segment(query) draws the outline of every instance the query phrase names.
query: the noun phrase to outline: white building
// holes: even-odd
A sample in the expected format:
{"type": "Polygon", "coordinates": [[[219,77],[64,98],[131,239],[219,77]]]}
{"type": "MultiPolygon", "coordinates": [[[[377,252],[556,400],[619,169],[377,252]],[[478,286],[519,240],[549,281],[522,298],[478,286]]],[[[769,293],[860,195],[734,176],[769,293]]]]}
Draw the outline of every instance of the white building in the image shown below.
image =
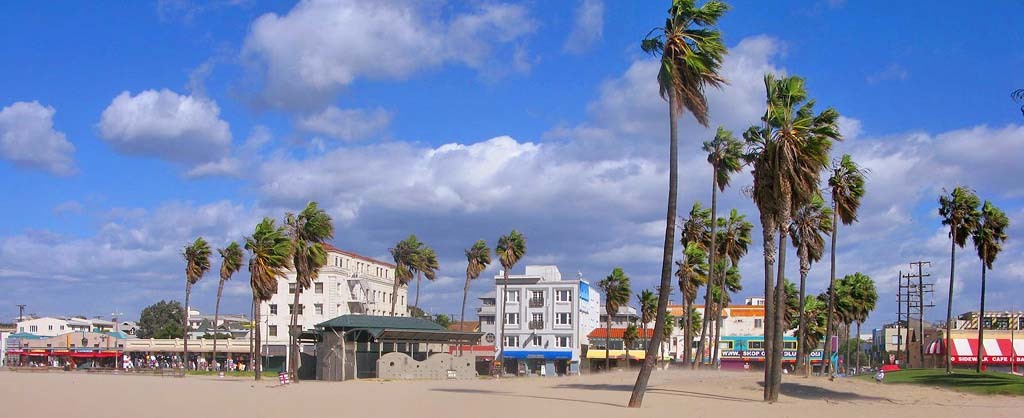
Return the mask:
{"type": "Polygon", "coordinates": [[[104,320],[96,318],[72,317],[38,317],[23,320],[17,323],[17,332],[49,337],[60,335],[70,332],[96,332],[113,331],[115,323],[111,321],[104,320]]]}
{"type": "Polygon", "coordinates": [[[505,281],[501,273],[495,277],[496,296],[482,298],[483,306],[478,310],[485,343],[494,343],[505,361],[504,368],[506,373],[543,373],[549,376],[578,373],[581,356],[581,344],[588,344],[587,335],[598,326],[600,307],[600,294],[582,276],[571,280],[563,280],[557,266],[535,266],[527,265],[523,275],[509,275],[507,294],[503,292],[505,281]],[[498,330],[495,319],[505,315],[505,330],[498,330]],[[507,297],[507,312],[503,311],[502,302],[507,297]]]}
{"type": "MultiPolygon", "coordinates": [[[[327,263],[320,271],[312,286],[301,294],[298,321],[303,330],[311,330],[317,324],[345,314],[360,314],[384,316],[390,315],[394,278],[394,268],[393,264],[325,245],[327,252],[327,263]]],[[[288,332],[294,300],[295,272],[291,270],[285,280],[279,280],[277,290],[270,300],[260,304],[261,330],[265,346],[264,351],[271,356],[285,356],[288,342],[288,332]]],[[[400,287],[397,293],[396,316],[407,316],[407,287],[400,287]]]]}
{"type": "Polygon", "coordinates": [[[0,367],[6,366],[7,339],[11,333],[7,331],[0,331],[0,367]]]}

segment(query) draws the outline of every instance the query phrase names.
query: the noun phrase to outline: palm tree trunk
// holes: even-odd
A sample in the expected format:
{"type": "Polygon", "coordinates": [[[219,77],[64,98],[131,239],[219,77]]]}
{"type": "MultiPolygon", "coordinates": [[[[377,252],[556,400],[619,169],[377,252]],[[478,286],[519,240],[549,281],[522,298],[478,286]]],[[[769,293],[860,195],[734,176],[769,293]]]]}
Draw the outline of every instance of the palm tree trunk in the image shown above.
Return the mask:
{"type": "Polygon", "coordinates": [[[253,299],[255,326],[255,338],[254,357],[255,361],[253,365],[254,376],[256,381],[260,381],[262,373],[262,359],[261,336],[261,331],[260,322],[261,316],[258,301],[255,296],[253,299]]]}
{"type": "Polygon", "coordinates": [[[292,310],[291,311],[291,319],[289,329],[289,348],[290,352],[289,361],[287,366],[287,370],[290,382],[298,382],[297,370],[298,368],[300,351],[298,337],[298,317],[300,310],[300,295],[302,289],[298,275],[296,278],[292,310]]]}
{"type": "Polygon", "coordinates": [[[833,197],[833,228],[831,236],[830,264],[831,264],[826,317],[826,330],[821,373],[826,373],[830,380],[832,379],[831,351],[832,347],[831,343],[833,331],[833,319],[835,308],[834,304],[835,298],[836,257],[836,247],[839,223],[837,204],[833,197]]]}
{"type": "Polygon", "coordinates": [[[421,274],[418,270],[417,272],[416,291],[415,303],[414,306],[418,309],[419,307],[418,302],[420,294],[421,274]]]}
{"type": "MultiPolygon", "coordinates": [[[[661,330],[665,326],[671,282],[676,222],[676,215],[678,180],[678,154],[677,121],[675,109],[676,98],[674,92],[670,89],[669,98],[670,130],[669,174],[669,186],[663,255],[655,329],[661,330]]],[[[656,352],[655,347],[661,344],[663,333],[657,331],[651,339],[642,366],[631,394],[628,406],[632,408],[636,408],[641,406],[652,370],[656,352]]]]}
{"type": "Polygon", "coordinates": [[[189,328],[188,324],[190,295],[191,287],[191,283],[187,279],[186,282],[185,307],[183,334],[183,346],[182,361],[185,366],[185,370],[188,370],[189,366],[188,357],[188,334],[189,328]]]}
{"type": "MultiPolygon", "coordinates": [[[[698,367],[702,367],[705,359],[706,334],[708,331],[709,324],[710,302],[710,294],[705,296],[702,320],[702,324],[697,352],[695,355],[695,361],[691,368],[698,367]]],[[[707,284],[709,290],[712,286],[710,279],[707,284]]],[[[711,276],[711,273],[709,273],[709,280],[711,276]]]]}
{"type": "Polygon", "coordinates": [[[219,283],[218,287],[217,296],[215,304],[215,310],[214,331],[213,352],[212,354],[213,358],[213,362],[216,363],[217,355],[217,348],[219,315],[219,306],[222,295],[224,284],[223,278],[219,283]]]}
{"type": "Polygon", "coordinates": [[[765,387],[763,396],[765,401],[769,401],[769,387],[774,372],[770,366],[773,355],[775,322],[773,315],[775,303],[773,286],[775,249],[774,234],[775,228],[773,219],[762,214],[761,219],[762,226],[765,285],[765,314],[763,322],[764,328],[764,355],[765,359],[764,378],[765,387]]]}
{"type": "MultiPolygon", "coordinates": [[[[396,270],[396,276],[394,280],[393,291],[391,295],[391,316],[394,317],[396,312],[397,293],[399,288],[399,279],[397,273],[397,267],[396,270]]],[[[364,289],[363,292],[368,292],[368,290],[364,289]]]]}
{"type": "Polygon", "coordinates": [[[805,364],[806,357],[805,353],[806,349],[805,344],[806,327],[805,308],[804,304],[805,298],[805,292],[806,278],[808,270],[803,267],[809,259],[807,245],[801,245],[798,251],[798,257],[801,263],[799,293],[799,316],[798,325],[797,348],[796,367],[803,367],[809,369],[809,363],[805,364]]]}
{"type": "MultiPolygon", "coordinates": [[[[466,279],[464,289],[464,293],[462,303],[460,318],[460,331],[465,331],[464,327],[465,325],[465,308],[467,300],[468,292],[470,285],[470,277],[468,273],[466,279]]],[[[463,354],[463,346],[460,342],[459,347],[459,356],[461,357],[463,354]]]]}
{"type": "Polygon", "coordinates": [[[504,267],[503,272],[504,281],[502,297],[502,306],[501,315],[498,332],[500,333],[500,346],[501,348],[498,354],[498,361],[500,365],[499,376],[502,374],[505,367],[504,360],[504,354],[505,338],[504,331],[507,313],[508,281],[509,271],[509,267],[502,266],[504,267]]]}
{"type": "Polygon", "coordinates": [[[691,309],[692,309],[690,301],[683,294],[684,314],[685,316],[683,320],[684,325],[683,336],[685,344],[684,346],[682,359],[684,364],[691,361],[692,335],[691,328],[692,330],[692,320],[691,309]]]}
{"type": "MultiPolygon", "coordinates": [[[[606,323],[606,345],[605,343],[606,349],[606,372],[611,370],[610,367],[610,342],[611,320],[611,315],[608,313],[606,323]]],[[[608,312],[607,305],[606,306],[606,312],[608,312]]]]}
{"type": "MultiPolygon", "coordinates": [[[[249,335],[249,347],[248,368],[252,372],[254,363],[253,361],[255,352],[254,351],[254,343],[253,339],[254,335],[254,328],[253,324],[256,324],[258,327],[258,323],[250,322],[249,335]]],[[[250,307],[250,321],[255,321],[255,302],[253,301],[250,307]]]]}
{"type": "Polygon", "coordinates": [[[723,307],[720,302],[716,307],[715,312],[714,333],[714,337],[712,340],[713,345],[712,352],[713,353],[711,362],[712,366],[718,364],[719,360],[719,356],[720,346],[719,348],[721,325],[721,316],[723,311],[723,307]]]}
{"type": "Polygon", "coordinates": [[[862,351],[860,335],[861,329],[861,323],[862,322],[858,321],[856,331],[857,343],[856,370],[858,374],[860,372],[861,364],[861,357],[862,357],[861,353],[862,351]]]}
{"type": "Polygon", "coordinates": [[[983,321],[985,313],[986,272],[985,260],[987,259],[987,246],[983,245],[982,248],[983,255],[982,262],[981,289],[981,295],[980,308],[978,322],[978,346],[979,348],[976,369],[976,373],[981,373],[982,369],[983,358],[985,354],[983,337],[984,331],[983,321]]]}
{"type": "Polygon", "coordinates": [[[954,285],[955,267],[955,253],[957,236],[955,226],[951,226],[951,267],[948,294],[947,311],[945,330],[945,338],[946,342],[945,353],[945,366],[947,375],[952,373],[951,352],[951,338],[952,306],[954,285]]]}
{"type": "MultiPolygon", "coordinates": [[[[770,398],[769,402],[777,402],[781,385],[784,341],[785,315],[787,308],[785,286],[785,273],[787,246],[786,241],[788,227],[787,223],[783,222],[779,229],[779,240],[778,251],[779,257],[777,266],[775,295],[775,325],[773,330],[774,336],[773,352],[771,365],[773,370],[770,398]]],[[[788,219],[787,215],[782,219],[788,219]]]]}
{"type": "Polygon", "coordinates": [[[708,307],[712,292],[712,288],[716,286],[715,274],[716,270],[715,266],[717,253],[716,243],[717,190],[717,167],[713,169],[712,182],[711,230],[710,243],[708,250],[709,256],[709,271],[706,290],[705,301],[705,313],[702,323],[702,331],[700,341],[701,352],[700,357],[700,362],[702,366],[705,358],[704,352],[705,340],[705,328],[709,328],[711,325],[710,321],[712,316],[706,314],[711,311],[708,307]]]}

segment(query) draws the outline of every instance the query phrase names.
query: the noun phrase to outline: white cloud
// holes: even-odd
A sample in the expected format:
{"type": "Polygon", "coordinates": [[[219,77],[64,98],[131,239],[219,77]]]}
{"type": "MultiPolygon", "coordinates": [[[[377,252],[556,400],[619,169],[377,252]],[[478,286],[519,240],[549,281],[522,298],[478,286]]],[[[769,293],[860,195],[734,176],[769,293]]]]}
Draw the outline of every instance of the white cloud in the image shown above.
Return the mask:
{"type": "Polygon", "coordinates": [[[233,155],[223,157],[218,160],[200,164],[191,168],[185,173],[185,177],[190,178],[212,177],[216,176],[241,177],[246,167],[259,164],[259,153],[265,144],[271,140],[272,136],[270,131],[266,126],[256,125],[243,145],[235,150],[233,155]]]}
{"type": "Polygon", "coordinates": [[[604,8],[604,4],[602,0],[581,0],[579,5],[575,12],[574,17],[573,28],[563,46],[563,50],[572,53],[579,54],[588,50],[602,38],[604,21],[603,16],[604,8]]]}
{"type": "Polygon", "coordinates": [[[453,61],[460,62],[482,71],[491,67],[497,48],[504,44],[514,44],[536,29],[536,24],[523,6],[485,2],[469,12],[457,14],[447,21],[441,18],[440,3],[401,1],[383,3],[348,0],[328,1],[306,0],[300,2],[286,14],[267,13],[255,20],[244,43],[243,56],[250,60],[253,69],[261,73],[263,88],[262,100],[275,107],[306,108],[323,104],[335,93],[361,77],[373,79],[404,79],[420,71],[453,61]]]}
{"type": "Polygon", "coordinates": [[[54,108],[34,102],[16,102],[0,110],[0,158],[7,160],[18,166],[43,170],[58,175],[69,175],[76,172],[73,157],[75,146],[66,139],[65,133],[54,130],[53,124],[54,108]]]}
{"type": "Polygon", "coordinates": [[[866,80],[868,84],[877,84],[884,81],[901,81],[906,80],[909,76],[909,72],[906,68],[899,64],[893,63],[875,73],[868,76],[866,80]]]}
{"type": "Polygon", "coordinates": [[[190,95],[180,95],[164,88],[163,90],[145,90],[133,96],[127,90],[116,96],[102,114],[99,126],[101,137],[119,151],[130,154],[162,158],[170,161],[196,164],[216,160],[225,155],[231,143],[231,135],[228,123],[220,118],[220,109],[214,101],[190,95]]]}
{"type": "Polygon", "coordinates": [[[392,115],[388,112],[381,108],[371,109],[341,109],[334,106],[330,106],[321,112],[306,116],[299,119],[296,124],[298,128],[307,132],[322,134],[345,141],[351,141],[368,138],[384,129],[389,125],[392,115]]]}

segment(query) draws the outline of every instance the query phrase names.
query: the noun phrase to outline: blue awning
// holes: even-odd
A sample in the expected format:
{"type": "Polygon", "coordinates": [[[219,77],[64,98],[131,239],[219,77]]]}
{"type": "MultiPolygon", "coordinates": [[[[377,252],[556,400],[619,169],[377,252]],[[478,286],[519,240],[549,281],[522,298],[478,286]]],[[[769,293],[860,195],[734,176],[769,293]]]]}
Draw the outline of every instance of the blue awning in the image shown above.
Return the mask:
{"type": "Polygon", "coordinates": [[[535,350],[506,350],[504,353],[504,358],[511,359],[534,359],[557,360],[572,360],[572,351],[535,350]]]}

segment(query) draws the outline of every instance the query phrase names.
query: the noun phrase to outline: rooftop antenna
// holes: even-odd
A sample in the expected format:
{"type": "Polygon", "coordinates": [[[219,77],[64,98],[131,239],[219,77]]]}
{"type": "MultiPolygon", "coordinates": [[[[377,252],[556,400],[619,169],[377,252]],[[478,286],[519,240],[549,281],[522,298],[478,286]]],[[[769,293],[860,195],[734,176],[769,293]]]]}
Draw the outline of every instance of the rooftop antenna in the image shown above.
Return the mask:
{"type": "Polygon", "coordinates": [[[27,305],[23,304],[19,304],[17,305],[19,308],[19,322],[22,322],[24,317],[24,310],[27,305]]]}

